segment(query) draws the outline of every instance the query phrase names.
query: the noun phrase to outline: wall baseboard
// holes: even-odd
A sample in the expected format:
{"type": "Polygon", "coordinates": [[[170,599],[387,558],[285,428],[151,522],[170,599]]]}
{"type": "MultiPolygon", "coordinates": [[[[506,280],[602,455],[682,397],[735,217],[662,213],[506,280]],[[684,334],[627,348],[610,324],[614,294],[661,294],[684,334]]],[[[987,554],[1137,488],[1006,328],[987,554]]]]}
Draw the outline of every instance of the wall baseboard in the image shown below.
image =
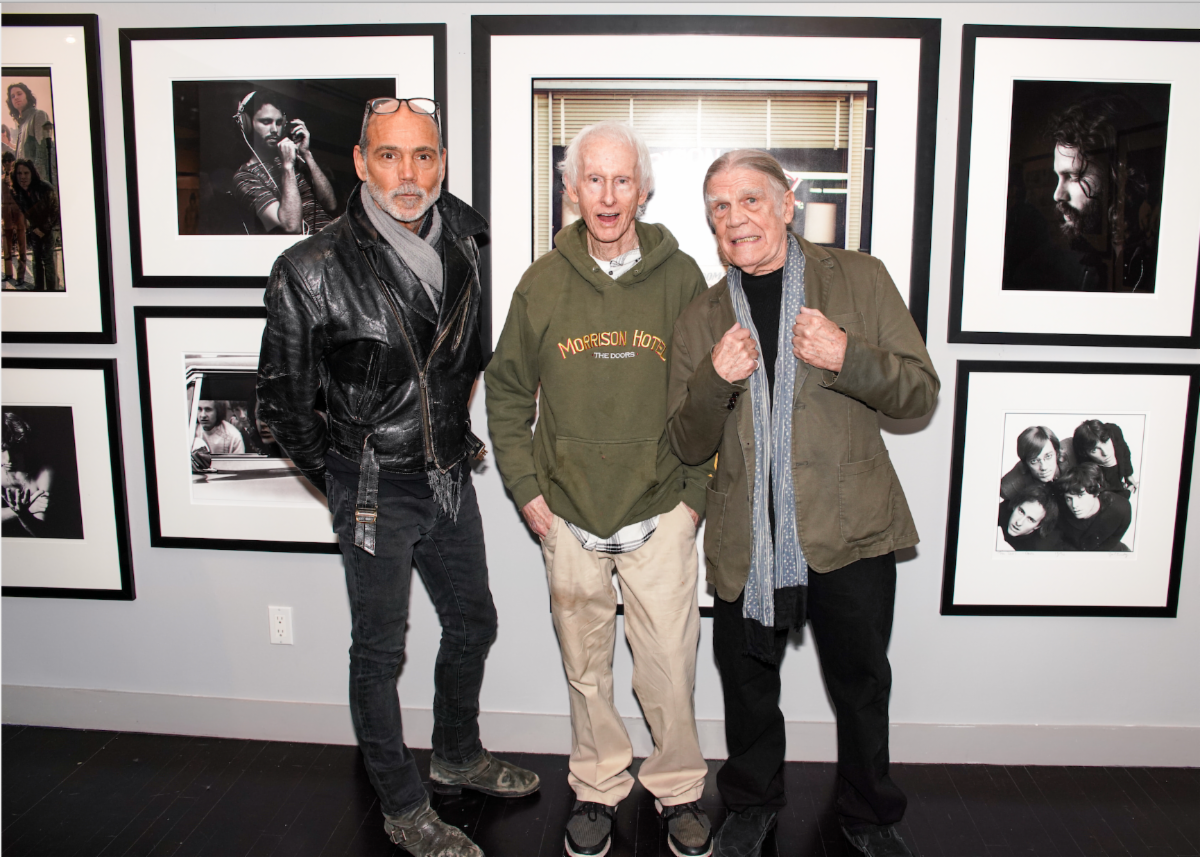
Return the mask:
{"type": "MultiPolygon", "coordinates": [[[[7,724],[353,745],[355,741],[347,704],[277,701],[70,688],[3,685],[1,719],[7,724]]],[[[891,753],[894,762],[1010,764],[1200,767],[1200,727],[1119,725],[891,724],[891,753]]],[[[492,751],[566,754],[571,746],[568,715],[483,711],[479,720],[484,741],[492,751]]],[[[836,731],[833,722],[787,722],[788,761],[834,761],[836,756],[836,731]]],[[[431,709],[405,708],[406,742],[415,747],[428,747],[432,724],[431,709]]],[[[698,721],[701,748],[708,759],[722,759],[726,754],[722,720],[698,721]]],[[[637,756],[647,756],[653,746],[642,718],[624,718],[637,756]]]]}

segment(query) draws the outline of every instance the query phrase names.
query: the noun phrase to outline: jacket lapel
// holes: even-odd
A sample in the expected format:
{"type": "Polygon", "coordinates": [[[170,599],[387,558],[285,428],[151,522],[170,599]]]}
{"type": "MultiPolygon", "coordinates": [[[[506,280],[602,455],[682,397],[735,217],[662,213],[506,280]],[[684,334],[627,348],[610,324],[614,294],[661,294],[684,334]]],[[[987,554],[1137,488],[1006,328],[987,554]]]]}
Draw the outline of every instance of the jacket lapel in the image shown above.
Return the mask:
{"type": "Polygon", "coordinates": [[[444,231],[441,242],[444,269],[443,290],[438,326],[439,330],[446,324],[450,314],[455,310],[464,291],[469,288],[473,273],[472,265],[462,251],[454,235],[444,231]]]}
{"type": "MultiPolygon", "coordinates": [[[[748,488],[748,501],[753,504],[756,453],[754,439],[753,410],[748,400],[750,394],[748,382],[746,388],[740,395],[747,397],[747,401],[735,409],[736,426],[740,447],[742,452],[748,488]]],[[[723,335],[737,320],[727,285],[710,305],[710,329],[714,343],[719,342],[723,335]]]]}
{"type": "MultiPolygon", "coordinates": [[[[805,257],[805,303],[807,307],[824,311],[828,299],[832,278],[832,257],[817,245],[801,240],[800,245],[805,257]]],[[[802,388],[813,367],[800,360],[797,365],[793,391],[793,408],[802,388]]],[[[795,320],[788,320],[789,328],[795,320]]]]}

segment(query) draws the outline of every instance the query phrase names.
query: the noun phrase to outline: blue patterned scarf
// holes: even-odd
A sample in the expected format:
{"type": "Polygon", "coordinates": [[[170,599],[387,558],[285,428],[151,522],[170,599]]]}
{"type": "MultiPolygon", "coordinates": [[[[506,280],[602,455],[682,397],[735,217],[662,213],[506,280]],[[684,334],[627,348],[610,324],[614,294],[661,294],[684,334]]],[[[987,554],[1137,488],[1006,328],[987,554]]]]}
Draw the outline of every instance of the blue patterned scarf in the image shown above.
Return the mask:
{"type": "MultiPolygon", "coordinates": [[[[792,351],[792,325],[805,301],[804,283],[805,259],[796,239],[789,235],[787,256],[783,271],[783,292],[778,335],[778,351],[773,381],[779,405],[773,408],[767,373],[762,361],[750,377],[749,387],[754,427],[755,463],[750,501],[752,545],[749,575],[744,592],[743,616],[772,634],[747,633],[747,653],[773,663],[778,657],[771,642],[776,624],[775,590],[807,586],[808,568],[797,537],[794,492],[791,469],[792,427],[792,395],[798,362],[792,351]],[[775,528],[780,537],[773,540],[768,505],[773,494],[775,528]]],[[[742,283],[742,272],[732,265],[728,272],[728,288],[738,323],[749,331],[756,342],[761,341],[753,322],[742,283]]]]}

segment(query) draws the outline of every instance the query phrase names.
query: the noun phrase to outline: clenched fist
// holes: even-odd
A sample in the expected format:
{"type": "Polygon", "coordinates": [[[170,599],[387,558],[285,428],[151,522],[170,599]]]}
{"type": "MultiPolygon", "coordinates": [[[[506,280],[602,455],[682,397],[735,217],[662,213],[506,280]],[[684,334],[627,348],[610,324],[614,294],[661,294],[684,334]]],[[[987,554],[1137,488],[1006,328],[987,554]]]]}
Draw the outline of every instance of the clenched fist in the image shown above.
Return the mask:
{"type": "Polygon", "coordinates": [[[749,330],[741,327],[740,323],[735,322],[713,349],[712,354],[713,365],[719,376],[731,383],[741,381],[749,377],[756,369],[758,365],[759,354],[756,343],[751,337],[749,330]]]}
{"type": "Polygon", "coordinates": [[[816,309],[802,307],[793,327],[793,353],[799,359],[817,368],[835,372],[841,372],[847,344],[847,336],[845,332],[816,309]]]}

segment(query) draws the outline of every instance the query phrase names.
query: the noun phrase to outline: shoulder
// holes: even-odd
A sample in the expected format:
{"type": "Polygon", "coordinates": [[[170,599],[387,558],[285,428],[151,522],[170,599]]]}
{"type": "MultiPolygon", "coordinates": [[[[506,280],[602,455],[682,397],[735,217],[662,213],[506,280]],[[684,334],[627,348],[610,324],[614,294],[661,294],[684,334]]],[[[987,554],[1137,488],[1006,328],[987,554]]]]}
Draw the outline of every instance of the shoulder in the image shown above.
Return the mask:
{"type": "Polygon", "coordinates": [[[801,246],[806,256],[810,260],[841,273],[852,285],[873,285],[885,267],[879,259],[867,253],[837,248],[831,248],[813,244],[801,238],[801,246]]]}
{"type": "Polygon", "coordinates": [[[708,320],[711,314],[728,295],[728,281],[724,276],[718,283],[702,292],[691,300],[680,315],[676,323],[676,329],[678,333],[686,337],[703,335],[709,328],[708,320]]]}
{"type": "Polygon", "coordinates": [[[334,220],[322,230],[296,243],[282,253],[276,261],[276,268],[291,269],[312,287],[324,279],[325,270],[345,266],[346,253],[356,249],[356,242],[345,213],[334,220]]]}
{"type": "Polygon", "coordinates": [[[548,293],[561,291],[571,277],[575,276],[574,268],[558,249],[553,249],[536,260],[525,270],[514,292],[527,300],[545,297],[548,293]]]}

